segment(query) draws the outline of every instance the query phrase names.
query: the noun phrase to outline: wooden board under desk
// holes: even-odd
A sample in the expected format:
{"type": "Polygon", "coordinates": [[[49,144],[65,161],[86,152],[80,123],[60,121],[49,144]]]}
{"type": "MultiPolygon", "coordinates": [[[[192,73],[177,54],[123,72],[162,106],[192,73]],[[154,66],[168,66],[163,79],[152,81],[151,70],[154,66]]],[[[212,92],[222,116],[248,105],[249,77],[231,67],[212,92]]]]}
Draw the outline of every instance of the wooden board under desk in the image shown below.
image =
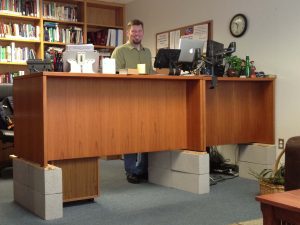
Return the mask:
{"type": "Polygon", "coordinates": [[[274,79],[270,78],[241,79],[237,78],[218,78],[218,86],[214,89],[209,89],[210,83],[210,78],[200,76],[186,77],[155,75],[129,75],[79,74],[46,72],[16,78],[14,82],[15,126],[15,155],[45,166],[49,161],[58,160],[95,157],[137,152],[147,152],[177,149],[205,150],[206,146],[222,144],[228,144],[256,142],[274,144],[274,79]]]}

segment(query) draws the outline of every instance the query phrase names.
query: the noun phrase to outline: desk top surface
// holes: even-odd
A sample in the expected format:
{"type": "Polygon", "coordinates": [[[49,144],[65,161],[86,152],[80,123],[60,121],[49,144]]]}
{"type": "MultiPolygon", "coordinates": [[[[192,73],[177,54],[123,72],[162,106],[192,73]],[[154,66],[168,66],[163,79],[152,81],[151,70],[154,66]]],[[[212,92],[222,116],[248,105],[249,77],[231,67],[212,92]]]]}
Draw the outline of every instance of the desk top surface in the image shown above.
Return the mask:
{"type": "Polygon", "coordinates": [[[265,204],[277,207],[287,209],[294,211],[300,212],[300,189],[298,189],[296,190],[283,192],[281,193],[268,194],[259,196],[256,197],[256,200],[262,203],[266,203],[265,204]]]}
{"type": "MultiPolygon", "coordinates": [[[[162,80],[211,80],[211,76],[207,75],[198,75],[178,76],[162,75],[158,74],[152,75],[129,75],[111,74],[89,73],[79,73],[59,72],[40,72],[42,73],[38,73],[22,76],[16,77],[17,81],[19,79],[26,79],[32,77],[38,77],[42,76],[51,77],[68,77],[89,78],[95,78],[128,79],[146,79],[157,80],[155,79],[162,80]]],[[[272,81],[276,78],[270,77],[272,78],[248,78],[228,77],[218,77],[218,80],[223,81],[272,81]]]]}

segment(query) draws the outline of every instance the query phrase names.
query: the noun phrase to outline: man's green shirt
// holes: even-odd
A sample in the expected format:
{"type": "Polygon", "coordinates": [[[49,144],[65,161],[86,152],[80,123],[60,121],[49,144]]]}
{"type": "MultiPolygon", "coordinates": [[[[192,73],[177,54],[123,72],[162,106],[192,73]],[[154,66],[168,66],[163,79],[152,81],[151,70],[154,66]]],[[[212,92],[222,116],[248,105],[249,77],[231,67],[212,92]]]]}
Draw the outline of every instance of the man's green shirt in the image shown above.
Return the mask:
{"type": "Polygon", "coordinates": [[[152,62],[151,53],[149,49],[142,46],[140,50],[137,49],[128,42],[127,43],[120,46],[115,49],[112,54],[111,58],[115,58],[116,62],[116,66],[117,70],[122,69],[135,69],[137,68],[137,64],[146,64],[146,74],[153,74],[154,72],[152,66],[152,62]]]}

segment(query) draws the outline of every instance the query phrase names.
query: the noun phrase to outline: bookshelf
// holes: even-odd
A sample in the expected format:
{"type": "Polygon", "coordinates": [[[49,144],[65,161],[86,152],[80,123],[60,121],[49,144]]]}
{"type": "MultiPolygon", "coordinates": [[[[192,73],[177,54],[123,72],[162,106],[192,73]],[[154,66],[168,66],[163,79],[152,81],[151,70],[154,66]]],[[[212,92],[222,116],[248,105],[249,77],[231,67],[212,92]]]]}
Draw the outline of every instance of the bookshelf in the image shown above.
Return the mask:
{"type": "MultiPolygon", "coordinates": [[[[9,76],[17,76],[19,71],[23,71],[27,72],[27,66],[26,62],[28,56],[20,58],[20,55],[11,57],[12,51],[16,54],[22,54],[30,52],[37,58],[42,59],[46,57],[48,49],[64,49],[65,45],[69,43],[91,43],[90,38],[88,41],[88,34],[100,32],[104,33],[107,37],[109,30],[113,30],[122,35],[121,40],[123,44],[124,14],[124,4],[103,2],[94,0],[4,0],[0,2],[0,47],[2,59],[0,57],[0,76],[11,73],[13,73],[9,76]],[[14,33],[16,29],[20,31],[22,26],[27,28],[30,27],[30,32],[25,29],[27,33],[24,37],[14,33]],[[27,37],[28,33],[36,35],[32,37],[27,37]],[[8,34],[6,30],[11,30],[13,34],[8,34]],[[16,53],[17,49],[21,53],[16,53]]],[[[94,43],[95,49],[107,56],[112,52],[117,43],[105,40],[101,43],[94,43]]]]}

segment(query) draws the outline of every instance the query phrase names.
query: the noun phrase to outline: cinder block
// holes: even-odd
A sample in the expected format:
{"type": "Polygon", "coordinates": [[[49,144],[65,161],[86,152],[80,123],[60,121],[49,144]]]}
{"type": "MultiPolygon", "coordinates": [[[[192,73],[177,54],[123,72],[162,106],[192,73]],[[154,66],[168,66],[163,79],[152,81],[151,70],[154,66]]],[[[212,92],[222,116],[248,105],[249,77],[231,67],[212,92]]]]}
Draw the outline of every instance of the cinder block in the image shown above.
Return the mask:
{"type": "Polygon", "coordinates": [[[170,169],[171,169],[171,152],[173,151],[164,151],[160,152],[154,152],[148,153],[148,163],[149,167],[161,168],[170,169]]]}
{"type": "Polygon", "coordinates": [[[210,155],[205,152],[199,152],[183,150],[179,150],[175,151],[172,151],[172,162],[171,166],[172,170],[178,171],[195,174],[208,174],[209,172],[209,156],[210,155]]]}
{"type": "Polygon", "coordinates": [[[14,200],[25,208],[38,215],[43,219],[48,220],[59,218],[61,218],[63,214],[62,179],[62,172],[60,168],[50,165],[46,168],[41,167],[26,161],[15,158],[13,159],[14,181],[14,200]],[[19,177],[23,175],[22,169],[27,171],[26,175],[28,180],[26,182],[19,177]]]}
{"type": "Polygon", "coordinates": [[[173,177],[172,175],[173,181],[173,186],[174,188],[194,193],[199,194],[209,193],[209,174],[200,174],[202,175],[197,174],[185,173],[183,172],[173,171],[173,177]]]}
{"type": "Polygon", "coordinates": [[[152,183],[157,184],[162,186],[171,187],[173,186],[173,180],[172,175],[173,177],[173,172],[169,169],[160,168],[156,167],[149,167],[148,170],[148,179],[149,183],[152,183]]]}
{"type": "Polygon", "coordinates": [[[33,212],[37,215],[46,220],[50,220],[59,218],[63,217],[63,200],[62,193],[58,194],[49,194],[45,195],[40,193],[41,192],[34,192],[34,201],[33,199],[34,204],[34,208],[33,212]]]}
{"type": "Polygon", "coordinates": [[[23,160],[18,158],[13,158],[13,177],[14,181],[16,181],[20,184],[22,184],[28,186],[29,184],[29,179],[30,179],[28,166],[29,166],[27,162],[23,160]]]}
{"type": "Polygon", "coordinates": [[[34,190],[41,193],[42,194],[49,194],[62,193],[62,172],[61,168],[60,168],[53,166],[45,168],[39,167],[34,165],[30,165],[29,168],[29,174],[33,174],[29,178],[29,186],[34,190]]]}
{"type": "Polygon", "coordinates": [[[246,162],[240,161],[239,164],[239,176],[245,178],[255,180],[257,180],[254,176],[250,174],[250,169],[258,173],[259,173],[264,169],[273,169],[273,165],[263,164],[259,164],[250,162],[246,162]]]}
{"type": "Polygon", "coordinates": [[[233,164],[237,164],[238,158],[237,158],[239,150],[239,145],[235,144],[231,144],[229,145],[221,145],[217,146],[217,149],[219,153],[223,156],[226,161],[226,163],[233,164]]]}
{"type": "Polygon", "coordinates": [[[13,182],[14,192],[14,201],[30,211],[33,212],[34,207],[33,200],[33,192],[29,187],[14,180],[13,182]]]}
{"type": "Polygon", "coordinates": [[[240,146],[239,157],[239,161],[256,163],[257,164],[267,164],[271,165],[275,163],[276,157],[276,149],[275,145],[271,145],[255,143],[256,144],[246,145],[242,145],[240,146]]]}

